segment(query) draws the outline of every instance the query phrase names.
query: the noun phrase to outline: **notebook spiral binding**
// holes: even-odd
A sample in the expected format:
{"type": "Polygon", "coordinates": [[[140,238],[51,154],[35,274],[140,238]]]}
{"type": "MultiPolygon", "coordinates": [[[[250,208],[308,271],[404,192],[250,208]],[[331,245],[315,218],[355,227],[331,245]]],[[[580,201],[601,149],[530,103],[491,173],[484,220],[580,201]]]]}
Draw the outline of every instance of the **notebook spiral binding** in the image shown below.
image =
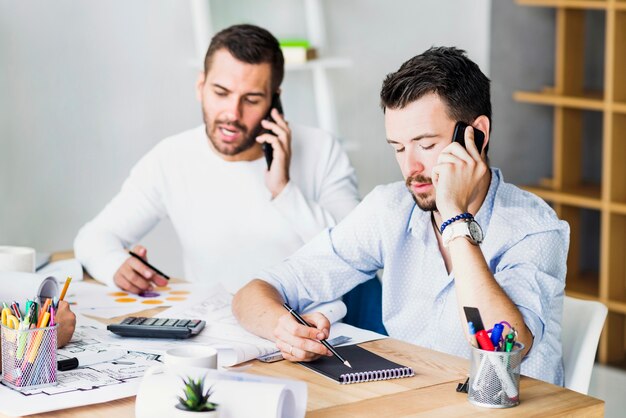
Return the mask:
{"type": "Polygon", "coordinates": [[[340,377],[341,379],[340,384],[346,384],[359,383],[372,381],[385,380],[407,377],[414,376],[414,372],[412,368],[408,367],[404,367],[402,368],[396,368],[384,370],[379,370],[342,374],[340,377]]]}

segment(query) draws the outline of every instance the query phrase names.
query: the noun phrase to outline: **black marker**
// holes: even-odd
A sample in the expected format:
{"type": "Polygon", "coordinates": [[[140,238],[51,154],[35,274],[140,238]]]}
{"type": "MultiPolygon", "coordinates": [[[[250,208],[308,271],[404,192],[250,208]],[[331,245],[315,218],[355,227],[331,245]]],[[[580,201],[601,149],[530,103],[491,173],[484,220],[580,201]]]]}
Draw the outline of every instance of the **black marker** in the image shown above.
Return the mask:
{"type": "MultiPolygon", "coordinates": [[[[340,355],[334,348],[334,347],[325,340],[318,341],[321,343],[330,351],[341,361],[348,367],[352,368],[351,364],[340,355]]],[[[297,321],[306,326],[311,327],[311,325],[306,322],[301,316],[286,303],[282,304],[294,317],[297,321]]]]}
{"type": "Polygon", "coordinates": [[[149,263],[137,254],[132,251],[129,251],[129,254],[135,258],[139,260],[145,265],[150,268],[163,277],[168,280],[170,280],[170,277],[162,272],[158,269],[149,263]]]}

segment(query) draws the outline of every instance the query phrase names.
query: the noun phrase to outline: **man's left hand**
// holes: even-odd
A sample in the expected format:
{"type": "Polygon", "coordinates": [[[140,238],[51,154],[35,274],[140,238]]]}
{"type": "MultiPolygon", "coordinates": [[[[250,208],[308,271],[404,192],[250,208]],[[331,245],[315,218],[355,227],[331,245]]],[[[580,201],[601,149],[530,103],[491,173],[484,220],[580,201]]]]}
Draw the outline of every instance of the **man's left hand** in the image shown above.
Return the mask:
{"type": "Polygon", "coordinates": [[[256,138],[257,142],[270,144],[273,148],[273,160],[269,169],[266,174],[265,182],[267,187],[271,193],[273,198],[280,194],[289,181],[289,169],[291,157],[291,131],[288,124],[280,113],[276,109],[272,109],[271,115],[275,122],[264,120],[261,121],[262,127],[269,130],[273,133],[268,133],[261,135],[256,138]]]}

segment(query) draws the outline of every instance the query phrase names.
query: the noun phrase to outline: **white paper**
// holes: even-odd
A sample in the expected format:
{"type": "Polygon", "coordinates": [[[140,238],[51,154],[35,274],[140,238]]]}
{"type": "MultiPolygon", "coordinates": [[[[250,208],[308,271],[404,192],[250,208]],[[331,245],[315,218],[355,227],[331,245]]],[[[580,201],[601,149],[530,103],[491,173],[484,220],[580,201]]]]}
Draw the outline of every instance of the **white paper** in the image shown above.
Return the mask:
{"type": "Polygon", "coordinates": [[[56,277],[58,281],[64,283],[68,276],[71,276],[73,281],[83,281],[83,267],[77,259],[67,259],[65,260],[61,260],[49,263],[37,270],[37,273],[43,275],[56,277]]]}
{"type": "Polygon", "coordinates": [[[181,377],[205,378],[205,384],[213,387],[214,393],[210,399],[219,404],[220,418],[235,418],[244,417],[267,418],[297,418],[304,417],[306,411],[307,397],[307,387],[304,382],[285,379],[278,379],[238,372],[233,372],[187,367],[173,369],[164,367],[150,370],[142,380],[136,403],[136,418],[168,418],[174,415],[177,396],[182,394],[181,377]]]}
{"type": "Polygon", "coordinates": [[[94,317],[103,318],[110,318],[131,314],[156,307],[169,306],[193,306],[206,298],[210,288],[206,286],[186,283],[171,283],[162,288],[155,288],[149,297],[131,294],[116,288],[105,286],[101,284],[82,282],[76,283],[72,282],[69,287],[65,298],[72,306],[73,311],[94,317]]]}

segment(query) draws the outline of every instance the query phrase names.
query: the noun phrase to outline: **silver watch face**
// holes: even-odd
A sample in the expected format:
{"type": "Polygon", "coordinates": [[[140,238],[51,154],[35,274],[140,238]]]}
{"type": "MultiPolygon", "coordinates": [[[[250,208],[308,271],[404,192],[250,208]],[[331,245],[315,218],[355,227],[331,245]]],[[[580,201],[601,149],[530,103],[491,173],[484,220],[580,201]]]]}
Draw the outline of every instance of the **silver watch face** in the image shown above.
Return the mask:
{"type": "Polygon", "coordinates": [[[476,221],[472,220],[468,222],[468,228],[471,238],[479,244],[482,243],[483,239],[483,234],[482,230],[480,226],[476,221]]]}

